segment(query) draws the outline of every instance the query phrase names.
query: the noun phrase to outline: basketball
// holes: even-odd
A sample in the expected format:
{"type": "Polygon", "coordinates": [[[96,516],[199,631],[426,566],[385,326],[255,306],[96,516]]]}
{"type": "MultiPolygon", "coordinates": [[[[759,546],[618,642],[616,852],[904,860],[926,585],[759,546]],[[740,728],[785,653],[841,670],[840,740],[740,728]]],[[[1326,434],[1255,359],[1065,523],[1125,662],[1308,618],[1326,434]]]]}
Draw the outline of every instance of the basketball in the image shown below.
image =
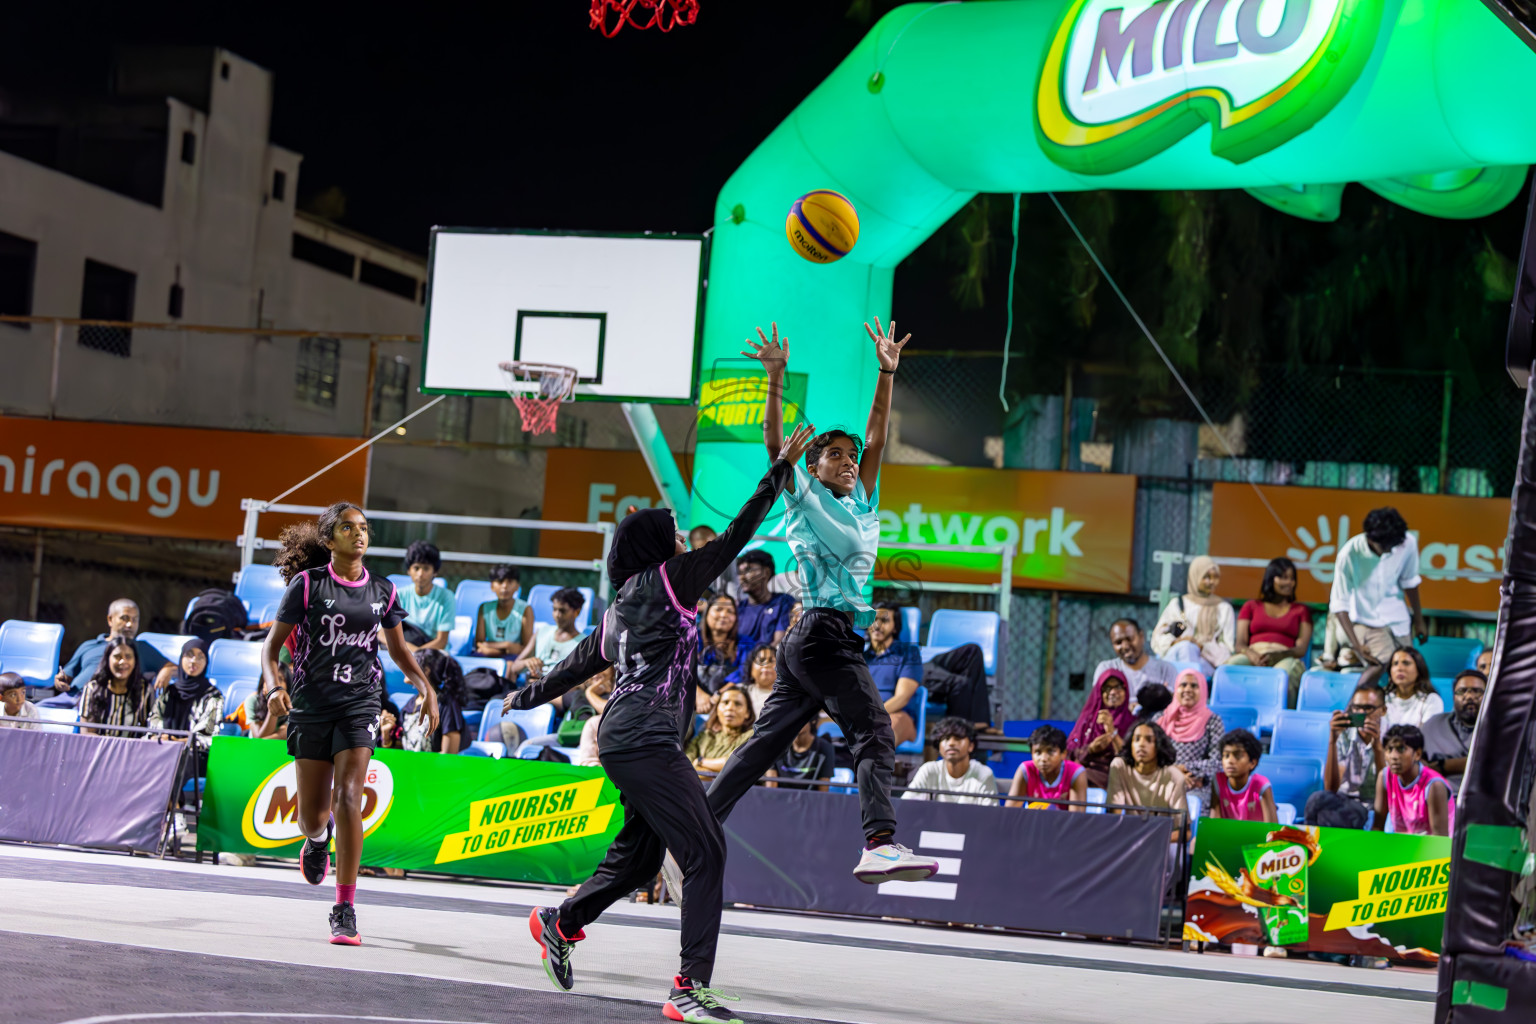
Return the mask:
{"type": "Polygon", "coordinates": [[[786,235],[794,251],[803,258],[814,263],[832,263],[848,254],[857,242],[859,231],[859,221],[856,211],[850,201],[840,193],[827,189],[818,189],[801,196],[792,203],[786,223],[786,235]]]}

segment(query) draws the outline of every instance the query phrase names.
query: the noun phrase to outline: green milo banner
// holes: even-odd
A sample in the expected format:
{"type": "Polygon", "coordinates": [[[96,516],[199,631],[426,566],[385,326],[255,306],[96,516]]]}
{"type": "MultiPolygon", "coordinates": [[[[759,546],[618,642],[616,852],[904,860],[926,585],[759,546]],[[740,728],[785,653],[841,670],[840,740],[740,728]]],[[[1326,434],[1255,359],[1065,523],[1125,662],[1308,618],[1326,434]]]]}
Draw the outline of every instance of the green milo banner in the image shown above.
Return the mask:
{"type": "Polygon", "coordinates": [[[1192,864],[1192,878],[1185,908],[1184,940],[1280,946],[1309,951],[1383,957],[1431,965],[1438,962],[1450,869],[1451,845],[1449,837],[1408,835],[1206,818],[1200,822],[1192,864]]]}
{"type": "MultiPolygon", "coordinates": [[[[384,750],[374,752],[364,794],[365,864],[512,880],[571,885],[585,880],[598,865],[623,822],[618,792],[601,770],[556,763],[384,750]]],[[[303,837],[298,827],[296,773],[283,742],[218,736],[212,744],[198,839],[198,849],[296,857],[303,837]]]]}

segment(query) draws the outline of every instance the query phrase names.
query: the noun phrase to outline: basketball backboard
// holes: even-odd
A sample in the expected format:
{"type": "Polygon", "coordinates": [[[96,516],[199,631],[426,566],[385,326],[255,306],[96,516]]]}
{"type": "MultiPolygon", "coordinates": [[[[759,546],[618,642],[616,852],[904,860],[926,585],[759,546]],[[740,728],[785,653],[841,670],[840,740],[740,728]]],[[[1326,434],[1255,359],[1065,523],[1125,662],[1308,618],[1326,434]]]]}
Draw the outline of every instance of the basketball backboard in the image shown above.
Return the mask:
{"type": "Polygon", "coordinates": [[[511,360],[569,365],[578,369],[576,399],[657,403],[691,403],[696,397],[697,363],[700,344],[706,243],[702,236],[667,234],[598,234],[438,227],[432,233],[421,391],[426,392],[506,397],[498,364],[511,360]]]}

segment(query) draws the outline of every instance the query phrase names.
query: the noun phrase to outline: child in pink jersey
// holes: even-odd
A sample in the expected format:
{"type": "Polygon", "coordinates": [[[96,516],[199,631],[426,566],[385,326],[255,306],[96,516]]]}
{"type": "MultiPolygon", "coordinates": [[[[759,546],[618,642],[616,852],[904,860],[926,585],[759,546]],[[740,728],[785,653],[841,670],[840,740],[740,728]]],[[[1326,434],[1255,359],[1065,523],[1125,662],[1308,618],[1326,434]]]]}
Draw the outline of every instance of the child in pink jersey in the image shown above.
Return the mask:
{"type": "Polygon", "coordinates": [[[1396,725],[1388,730],[1382,740],[1388,771],[1377,774],[1374,829],[1383,831],[1389,813],[1395,833],[1449,836],[1454,823],[1454,797],[1443,775],[1421,763],[1425,743],[1421,730],[1413,725],[1396,725]]]}
{"type": "Polygon", "coordinates": [[[1222,773],[1216,776],[1212,785],[1212,803],[1209,813],[1210,817],[1234,820],[1257,821],[1276,823],[1278,818],[1270,781],[1255,771],[1262,752],[1258,739],[1246,729],[1235,729],[1222,736],[1220,746],[1222,773]]]}
{"type": "Polygon", "coordinates": [[[1056,804],[1044,804],[1048,808],[1082,812],[1085,808],[1087,777],[1083,766],[1065,758],[1067,738],[1063,730],[1051,725],[1041,725],[1030,735],[1031,759],[1019,765],[1011,785],[1006,807],[1022,807],[1028,802],[1056,800],[1075,801],[1079,806],[1062,807],[1056,804]]]}

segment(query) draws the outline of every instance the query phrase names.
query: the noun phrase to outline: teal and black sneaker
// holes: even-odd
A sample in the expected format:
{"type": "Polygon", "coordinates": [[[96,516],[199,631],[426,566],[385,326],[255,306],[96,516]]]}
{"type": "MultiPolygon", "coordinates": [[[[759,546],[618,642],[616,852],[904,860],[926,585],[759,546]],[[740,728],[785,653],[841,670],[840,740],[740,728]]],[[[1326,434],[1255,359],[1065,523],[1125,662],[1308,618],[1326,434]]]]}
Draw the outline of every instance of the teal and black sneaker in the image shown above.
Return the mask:
{"type": "Polygon", "coordinates": [[[584,930],[578,932],[574,937],[568,939],[559,931],[559,912],[558,908],[544,908],[534,907],[529,918],[529,926],[533,938],[542,948],[542,962],[548,976],[560,991],[572,991],[574,980],[570,959],[574,944],[585,938],[584,930]]]}
{"type": "Polygon", "coordinates": [[[697,985],[689,978],[680,975],[675,977],[669,998],[663,1008],[664,1016],[671,1020],[696,1024],[744,1024],[722,1005],[722,1001],[737,1001],[738,997],[728,995],[718,990],[697,985]]]}

